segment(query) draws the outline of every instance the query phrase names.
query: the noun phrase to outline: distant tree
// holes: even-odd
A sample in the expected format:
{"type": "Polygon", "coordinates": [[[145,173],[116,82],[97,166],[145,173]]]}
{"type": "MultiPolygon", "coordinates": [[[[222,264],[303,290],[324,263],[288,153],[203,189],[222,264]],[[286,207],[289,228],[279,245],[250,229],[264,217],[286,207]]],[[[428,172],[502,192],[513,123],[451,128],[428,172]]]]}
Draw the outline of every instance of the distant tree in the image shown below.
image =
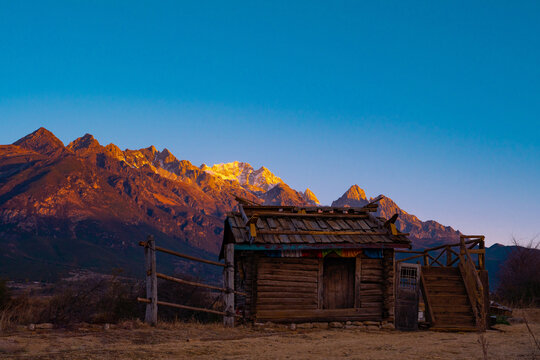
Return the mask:
{"type": "Polygon", "coordinates": [[[535,241],[536,237],[529,241],[524,247],[514,237],[513,242],[515,247],[501,267],[499,275],[500,280],[500,284],[496,293],[500,299],[515,305],[526,306],[540,306],[540,241],[535,241]]]}

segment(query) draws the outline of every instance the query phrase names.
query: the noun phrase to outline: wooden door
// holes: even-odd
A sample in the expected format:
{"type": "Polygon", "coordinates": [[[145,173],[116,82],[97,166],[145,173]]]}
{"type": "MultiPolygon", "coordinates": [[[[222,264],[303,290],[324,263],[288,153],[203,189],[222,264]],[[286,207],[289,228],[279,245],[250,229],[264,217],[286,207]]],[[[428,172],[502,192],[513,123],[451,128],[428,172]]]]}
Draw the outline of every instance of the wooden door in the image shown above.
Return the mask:
{"type": "Polygon", "coordinates": [[[355,258],[344,258],[338,257],[336,258],[327,256],[324,260],[323,269],[323,309],[333,309],[354,308],[355,271],[355,258]]]}
{"type": "Polygon", "coordinates": [[[400,330],[418,330],[418,313],[419,291],[419,281],[421,268],[419,264],[397,263],[397,270],[396,293],[395,327],[400,330]]]}

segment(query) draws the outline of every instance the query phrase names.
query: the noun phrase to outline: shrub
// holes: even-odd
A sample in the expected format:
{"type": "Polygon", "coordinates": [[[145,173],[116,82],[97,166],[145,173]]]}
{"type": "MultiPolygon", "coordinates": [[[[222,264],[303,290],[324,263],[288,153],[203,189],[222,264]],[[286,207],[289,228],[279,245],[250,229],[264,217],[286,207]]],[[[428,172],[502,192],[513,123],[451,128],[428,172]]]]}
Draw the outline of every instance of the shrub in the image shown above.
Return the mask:
{"type": "Polygon", "coordinates": [[[112,323],[122,320],[130,320],[140,317],[142,307],[137,303],[136,298],[142,285],[136,281],[124,279],[121,280],[115,277],[94,277],[83,280],[62,282],[58,284],[45,312],[44,316],[48,321],[60,326],[66,326],[77,322],[100,323],[112,323]]]}
{"type": "MultiPolygon", "coordinates": [[[[137,297],[146,297],[145,282],[116,276],[93,275],[89,276],[82,276],[75,280],[66,280],[59,282],[37,294],[30,295],[26,294],[10,299],[7,291],[2,293],[2,283],[0,283],[0,295],[7,299],[7,303],[0,311],[0,329],[8,329],[18,324],[40,323],[45,322],[54,324],[58,327],[63,327],[82,322],[89,323],[116,323],[126,320],[144,320],[146,304],[137,302],[137,297]]],[[[222,310],[221,297],[202,288],[178,284],[173,282],[158,280],[158,296],[159,300],[190,306],[222,310]]],[[[206,313],[160,306],[158,312],[160,321],[193,320],[201,322],[221,321],[221,317],[217,315],[206,313]]],[[[177,276],[184,279],[196,281],[198,279],[177,276]]]]}
{"type": "MultiPolygon", "coordinates": [[[[223,308],[220,294],[211,292],[203,288],[180,284],[164,280],[158,279],[158,300],[184,305],[221,311],[223,308]]],[[[187,310],[168,307],[163,306],[159,306],[158,314],[160,321],[187,320],[192,320],[200,322],[212,322],[221,321],[222,318],[218,315],[204,312],[187,310]]],[[[183,275],[175,276],[175,277],[198,282],[205,283],[203,281],[183,275]]]]}
{"type": "Polygon", "coordinates": [[[514,244],[516,247],[510,254],[507,259],[503,264],[499,273],[500,284],[497,290],[497,296],[502,300],[513,305],[524,306],[540,306],[540,242],[535,243],[533,238],[526,246],[521,246],[514,238],[514,244]]]}
{"type": "Polygon", "coordinates": [[[8,330],[18,324],[24,324],[46,322],[47,319],[43,318],[44,309],[46,309],[48,305],[48,300],[41,298],[33,298],[25,294],[20,296],[11,298],[7,305],[0,311],[0,330],[8,330]]]}

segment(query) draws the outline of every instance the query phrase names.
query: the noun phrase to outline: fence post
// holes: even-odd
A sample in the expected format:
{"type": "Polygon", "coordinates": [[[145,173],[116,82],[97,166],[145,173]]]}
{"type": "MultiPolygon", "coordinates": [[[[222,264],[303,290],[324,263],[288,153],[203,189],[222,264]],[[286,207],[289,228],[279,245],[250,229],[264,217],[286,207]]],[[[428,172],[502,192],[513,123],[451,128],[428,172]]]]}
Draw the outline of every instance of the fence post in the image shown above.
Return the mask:
{"type": "Polygon", "coordinates": [[[144,250],[145,254],[146,274],[146,297],[152,301],[146,305],[145,322],[153,326],[157,325],[157,284],[156,265],[155,242],[153,235],[149,235],[147,238],[147,242],[144,250]]]}
{"type": "Polygon", "coordinates": [[[224,317],[224,326],[229,327],[234,327],[235,314],[234,297],[234,244],[225,244],[225,263],[226,267],[224,269],[224,287],[226,290],[224,296],[225,309],[224,310],[226,314],[224,317]]]}
{"type": "Polygon", "coordinates": [[[478,254],[478,258],[479,268],[481,270],[485,270],[485,244],[484,239],[481,239],[478,244],[478,248],[481,250],[483,250],[483,252],[478,254]]]}
{"type": "Polygon", "coordinates": [[[450,246],[446,246],[446,258],[447,256],[446,262],[446,266],[450,266],[450,265],[452,261],[452,257],[451,248],[450,246]]]}

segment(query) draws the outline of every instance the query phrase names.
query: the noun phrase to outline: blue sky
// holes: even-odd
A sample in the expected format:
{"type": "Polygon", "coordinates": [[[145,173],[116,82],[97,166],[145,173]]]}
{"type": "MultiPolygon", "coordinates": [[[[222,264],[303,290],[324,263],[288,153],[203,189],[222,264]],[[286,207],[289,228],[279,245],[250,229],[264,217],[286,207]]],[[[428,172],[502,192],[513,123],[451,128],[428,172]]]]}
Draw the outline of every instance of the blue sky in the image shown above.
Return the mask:
{"type": "Polygon", "coordinates": [[[0,144],[10,143],[43,125],[66,143],[88,132],[105,144],[113,142],[123,148],[167,147],[178,157],[198,165],[238,160],[250,162],[255,168],[264,165],[296,189],[310,188],[328,205],[354,183],[365,189],[369,197],[384,193],[422,220],[433,219],[468,233],[485,233],[489,243],[508,243],[513,236],[526,241],[540,232],[540,35],[540,2],[488,2],[380,1],[284,2],[78,1],[19,2],[0,0],[0,144]]]}

